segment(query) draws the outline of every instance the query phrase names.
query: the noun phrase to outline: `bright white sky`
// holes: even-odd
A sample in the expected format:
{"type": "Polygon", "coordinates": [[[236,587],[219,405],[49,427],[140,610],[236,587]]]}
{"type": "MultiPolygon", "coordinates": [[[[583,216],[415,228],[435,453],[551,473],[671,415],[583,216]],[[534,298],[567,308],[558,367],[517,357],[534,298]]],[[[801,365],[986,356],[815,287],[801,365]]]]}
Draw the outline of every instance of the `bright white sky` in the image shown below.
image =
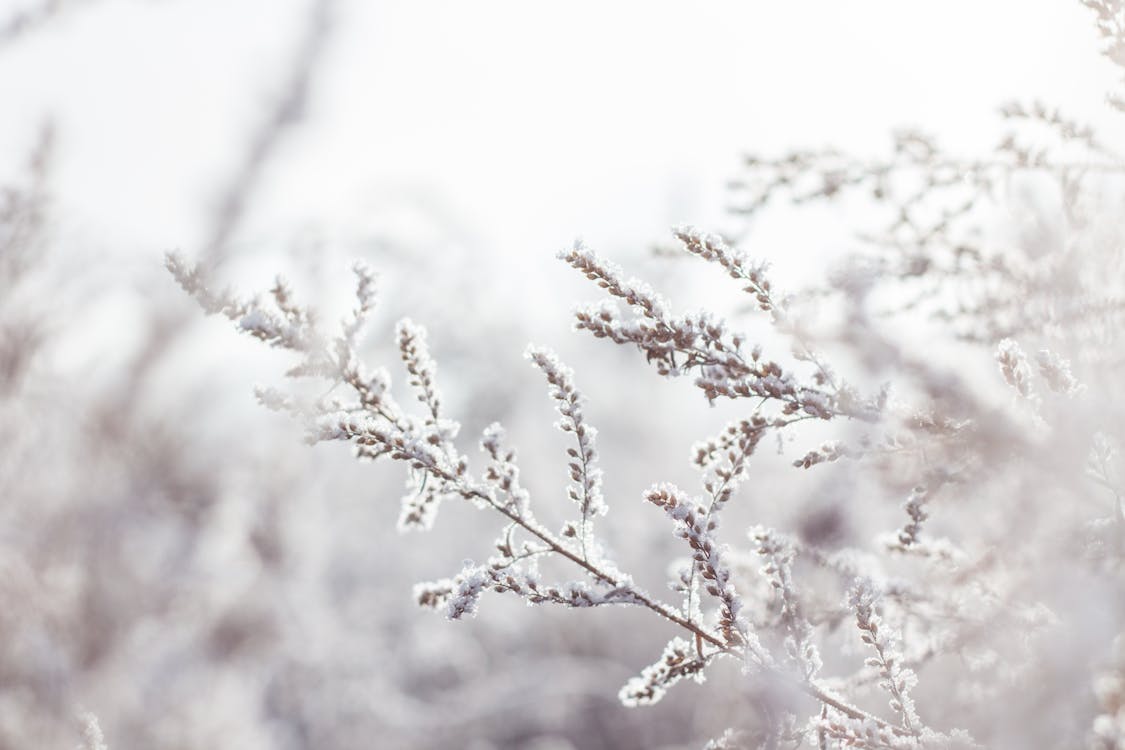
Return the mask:
{"type": "MultiPolygon", "coordinates": [[[[557,274],[549,256],[579,235],[612,255],[657,240],[674,222],[716,226],[722,221],[723,187],[746,148],[768,153],[799,145],[838,145],[872,152],[884,148],[892,126],[918,125],[954,146],[989,147],[995,141],[995,107],[1008,98],[1038,96],[1077,115],[1100,118],[1112,70],[1101,60],[1090,16],[1077,0],[947,0],[941,3],[880,0],[777,2],[456,2],[343,0],[331,54],[324,62],[308,122],[275,162],[241,239],[249,248],[282,242],[308,230],[345,248],[388,230],[405,242],[416,231],[421,248],[450,237],[491,258],[515,258],[557,274]]],[[[0,174],[9,175],[20,162],[37,123],[50,114],[60,122],[59,213],[76,259],[94,251],[154,259],[173,246],[189,252],[201,241],[211,202],[282,79],[308,3],[294,0],[102,0],[68,11],[52,28],[0,50],[0,174]]],[[[24,0],[0,0],[0,8],[24,5],[24,0]]]]}

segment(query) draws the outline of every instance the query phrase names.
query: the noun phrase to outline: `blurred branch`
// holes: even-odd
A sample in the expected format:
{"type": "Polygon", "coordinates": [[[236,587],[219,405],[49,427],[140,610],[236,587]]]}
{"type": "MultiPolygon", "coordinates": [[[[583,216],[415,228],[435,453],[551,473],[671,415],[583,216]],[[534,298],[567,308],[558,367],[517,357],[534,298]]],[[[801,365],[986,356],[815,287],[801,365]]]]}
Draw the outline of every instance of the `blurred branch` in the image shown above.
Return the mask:
{"type": "Polygon", "coordinates": [[[252,139],[243,159],[221,199],[203,254],[207,266],[214,266],[225,253],[231,237],[237,229],[252,199],[264,169],[277,152],[285,136],[301,123],[305,114],[313,80],[331,32],[332,11],[336,0],[316,0],[311,9],[304,36],[296,49],[283,90],[252,139]]]}
{"type": "MultiPolygon", "coordinates": [[[[315,0],[311,6],[303,35],[296,47],[280,95],[253,136],[242,160],[222,194],[202,254],[201,273],[207,275],[223,260],[229,250],[229,244],[250,205],[264,169],[276,154],[286,135],[290,133],[302,122],[310,93],[332,29],[332,12],[337,0],[315,0]]],[[[170,334],[184,325],[189,315],[188,309],[182,307],[156,317],[138,353],[133,372],[133,382],[122,391],[122,398],[129,398],[134,386],[144,381],[147,372],[160,360],[171,340],[170,334]]]]}
{"type": "Polygon", "coordinates": [[[74,7],[94,2],[96,0],[43,0],[38,4],[16,11],[5,20],[0,22],[0,51],[23,36],[39,29],[51,22],[57,15],[74,7]]]}

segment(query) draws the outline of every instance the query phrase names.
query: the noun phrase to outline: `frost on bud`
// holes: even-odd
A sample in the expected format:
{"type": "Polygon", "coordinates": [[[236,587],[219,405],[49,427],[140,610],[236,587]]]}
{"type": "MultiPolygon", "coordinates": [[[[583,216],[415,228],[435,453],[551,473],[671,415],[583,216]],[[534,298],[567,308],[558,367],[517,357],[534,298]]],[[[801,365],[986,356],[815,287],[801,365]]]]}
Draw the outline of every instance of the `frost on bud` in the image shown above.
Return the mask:
{"type": "Polygon", "coordinates": [[[467,562],[461,573],[453,580],[449,596],[446,602],[446,615],[451,620],[458,620],[466,615],[475,616],[481,595],[489,583],[489,577],[484,568],[472,564],[467,562]]]}
{"type": "Polygon", "coordinates": [[[805,614],[793,580],[793,564],[796,557],[796,551],[792,542],[771,529],[759,526],[750,529],[750,537],[755,543],[758,554],[766,561],[761,571],[776,592],[781,622],[784,626],[787,634],[784,643],[787,656],[804,678],[809,679],[818,673],[822,666],[818,648],[814,642],[814,629],[805,614]]]}
{"type": "Polygon", "coordinates": [[[596,254],[579,240],[570,250],[563,251],[558,254],[559,258],[597,284],[613,296],[621,299],[649,319],[659,321],[667,317],[667,302],[647,284],[634,278],[625,280],[619,267],[596,254]]]}
{"type": "Polygon", "coordinates": [[[703,661],[697,658],[691,643],[677,636],[668,643],[660,660],[642,671],[641,675],[630,680],[620,691],[619,698],[624,705],[631,707],[655,704],[661,699],[670,687],[686,677],[690,677],[700,683],[705,679],[702,670],[705,665],[703,661]]]}
{"type": "Polygon", "coordinates": [[[81,714],[79,718],[82,725],[82,743],[79,747],[79,750],[108,750],[108,746],[106,743],[96,715],[88,711],[81,714]]]}
{"type": "Polygon", "coordinates": [[[427,531],[432,528],[440,505],[441,497],[435,487],[430,486],[424,475],[421,481],[408,480],[407,487],[407,492],[402,499],[400,515],[397,524],[397,528],[400,533],[411,531],[427,531]]]}
{"type": "Polygon", "coordinates": [[[376,301],[377,281],[377,273],[366,263],[357,259],[352,266],[352,270],[356,278],[356,291],[357,303],[362,311],[366,311],[373,307],[376,301]]]}
{"type": "Polygon", "coordinates": [[[547,377],[551,397],[555,400],[560,419],[556,426],[563,432],[573,434],[576,445],[568,449],[568,475],[571,482],[567,489],[567,495],[580,509],[580,521],[575,530],[585,557],[593,546],[591,523],[593,516],[606,514],[607,508],[602,493],[602,470],[596,466],[598,456],[595,444],[597,430],[586,422],[582,407],[584,399],[574,383],[573,371],[562,363],[553,352],[545,348],[529,346],[524,355],[547,377]]]}
{"type": "Polygon", "coordinates": [[[291,396],[275,388],[260,385],[256,385],[254,389],[255,396],[260,405],[272,411],[279,412],[295,412],[299,410],[295,399],[291,396]]]}
{"type": "Polygon", "coordinates": [[[1048,386],[1053,392],[1065,395],[1072,396],[1080,392],[1082,388],[1072,373],[1069,361],[1046,349],[1037,352],[1036,361],[1040,374],[1048,386]]]}
{"type": "Polygon", "coordinates": [[[530,495],[520,484],[520,473],[516,461],[516,450],[505,447],[505,430],[497,423],[493,423],[484,429],[480,445],[482,451],[489,456],[490,462],[483,478],[493,485],[500,494],[502,504],[521,516],[527,513],[530,495]]]}
{"type": "Polygon", "coordinates": [[[793,466],[799,468],[809,468],[815,465],[826,462],[833,462],[849,455],[846,447],[841,441],[831,441],[823,443],[818,449],[810,451],[803,457],[793,462],[793,466]]]}
{"type": "Polygon", "coordinates": [[[721,237],[715,234],[703,232],[691,226],[675,228],[674,233],[683,245],[686,251],[703,259],[721,265],[730,277],[746,283],[743,290],[754,297],[759,307],[764,311],[777,313],[785,305],[775,300],[771,292],[771,283],[766,276],[768,263],[750,261],[745,254],[727,245],[721,237]]]}
{"type": "Polygon", "coordinates": [[[447,578],[436,581],[416,584],[413,589],[413,595],[416,602],[419,606],[434,609],[446,605],[453,593],[454,581],[447,578]]]}
{"type": "Polygon", "coordinates": [[[901,529],[897,533],[894,541],[891,545],[891,549],[902,551],[919,544],[919,536],[925,521],[930,517],[926,507],[929,500],[930,493],[927,487],[920,485],[913,488],[902,507],[910,518],[909,522],[901,529]]]}
{"type": "Polygon", "coordinates": [[[861,633],[861,640],[875,651],[875,656],[865,660],[867,665],[876,669],[880,679],[879,685],[890,695],[889,706],[901,716],[903,727],[914,735],[923,728],[910,692],[917,684],[917,678],[913,670],[903,665],[904,657],[900,649],[897,635],[884,626],[883,620],[876,610],[879,595],[870,579],[858,578],[848,593],[849,604],[856,615],[856,624],[861,633]]]}
{"type": "Polygon", "coordinates": [[[1033,402],[1036,400],[1030,383],[1031,371],[1027,359],[1023,351],[1016,342],[1011,339],[1004,339],[998,344],[996,358],[1005,381],[1023,398],[1033,402]]]}
{"type": "Polygon", "coordinates": [[[435,423],[440,419],[441,399],[435,384],[436,366],[430,355],[427,343],[427,333],[425,328],[416,324],[408,318],[403,318],[396,327],[396,332],[400,356],[410,376],[409,382],[418,392],[417,399],[425,405],[430,414],[428,422],[435,423]]]}
{"type": "Polygon", "coordinates": [[[356,278],[356,299],[357,305],[349,319],[345,319],[342,326],[342,336],[338,341],[337,348],[341,362],[354,362],[355,347],[369,315],[375,306],[377,293],[377,274],[365,262],[357,261],[352,266],[352,271],[356,278]]]}

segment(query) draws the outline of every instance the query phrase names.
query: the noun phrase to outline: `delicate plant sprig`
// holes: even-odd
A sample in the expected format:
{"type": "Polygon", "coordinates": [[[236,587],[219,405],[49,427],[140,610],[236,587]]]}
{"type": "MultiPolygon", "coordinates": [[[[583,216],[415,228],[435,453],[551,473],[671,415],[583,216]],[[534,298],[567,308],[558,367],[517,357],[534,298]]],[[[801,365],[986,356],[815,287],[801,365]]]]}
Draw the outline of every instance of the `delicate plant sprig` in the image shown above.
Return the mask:
{"type": "Polygon", "coordinates": [[[1046,349],[1042,349],[1037,352],[1036,359],[1039,373],[1042,377],[1050,390],[1060,395],[1074,396],[1081,392],[1082,386],[1075,377],[1072,371],[1070,362],[1056,353],[1046,349]]]}
{"type": "Polygon", "coordinates": [[[106,743],[103,732],[100,726],[96,715],[87,711],[79,717],[82,724],[82,744],[79,750],[108,750],[108,746],[106,743]]]}
{"type": "MultiPolygon", "coordinates": [[[[398,326],[399,351],[426,413],[419,419],[391,399],[387,374],[367,375],[354,351],[362,323],[373,305],[373,279],[364,267],[357,267],[359,305],[331,346],[319,330],[315,313],[295,303],[287,286],[280,282],[271,290],[272,308],[259,300],[241,301],[231,294],[211,292],[198,269],[171,255],[167,263],[174,276],[207,312],[224,314],[243,332],[276,347],[289,349],[300,355],[301,363],[287,373],[293,377],[319,377],[350,386],[354,400],[323,400],[307,405],[276,391],[260,390],[260,399],[273,408],[283,408],[308,421],[310,441],[341,440],[353,443],[360,458],[386,457],[406,463],[411,468],[411,491],[404,498],[400,528],[428,528],[434,521],[440,499],[459,496],[501,515],[507,523],[495,546],[498,553],[483,564],[468,563],[456,577],[416,586],[415,597],[420,605],[443,610],[451,620],[476,614],[482,594],[489,590],[513,594],[533,604],[550,603],[575,608],[615,605],[641,606],[686,632],[690,640],[676,639],[661,661],[621,693],[629,703],[655,702],[671,684],[686,676],[698,676],[715,657],[731,656],[772,678],[793,685],[843,715],[884,726],[884,722],[847,703],[806,673],[795,677],[782,672],[740,615],[742,603],[717,538],[718,515],[747,471],[747,462],[766,430],[781,429],[810,415],[756,417],[733,424],[721,436],[696,448],[695,463],[704,473],[704,486],[711,500],[705,505],[668,486],[655,486],[645,497],[666,511],[693,552],[691,578],[698,574],[707,593],[717,602],[718,624],[710,626],[689,607],[683,612],[650,596],[602,557],[591,527],[592,518],[605,510],[592,428],[586,421],[572,373],[545,349],[529,348],[528,357],[547,377],[550,392],[562,417],[558,427],[575,436],[576,447],[569,449],[571,486],[568,493],[579,509],[579,518],[556,536],[535,518],[527,491],[520,484],[515,452],[504,446],[503,431],[497,424],[486,429],[480,446],[490,461],[482,478],[476,478],[454,442],[460,426],[442,416],[433,363],[425,346],[425,331],[407,321],[398,326]],[[580,570],[586,579],[551,585],[540,580],[537,560],[552,555],[565,559],[580,570]],[[517,543],[515,533],[528,537],[517,543]]],[[[649,294],[614,280],[605,284],[628,299],[631,295],[653,320],[662,316],[662,304],[649,294]]]]}
{"type": "Polygon", "coordinates": [[[717,263],[723,267],[732,278],[745,282],[744,291],[754,296],[760,308],[765,311],[780,315],[784,308],[784,301],[780,302],[774,299],[771,282],[766,276],[768,265],[761,262],[753,262],[744,254],[728,246],[724,240],[717,235],[703,233],[690,226],[675,229],[674,233],[686,251],[704,260],[717,263]]]}
{"type": "Polygon", "coordinates": [[[923,728],[909,691],[917,684],[917,678],[913,671],[902,665],[902,656],[898,649],[896,639],[882,627],[883,621],[875,609],[877,594],[870,580],[858,579],[849,594],[849,601],[855,611],[856,624],[862,634],[861,639],[874,650],[876,655],[868,659],[867,664],[878,669],[882,680],[880,684],[891,696],[890,706],[901,718],[903,728],[917,736],[923,728]]]}
{"type": "Polygon", "coordinates": [[[761,571],[777,594],[781,620],[786,632],[784,645],[787,657],[798,669],[804,679],[813,679],[823,665],[813,638],[813,627],[803,613],[801,603],[794,584],[792,572],[796,551],[790,543],[770,529],[758,527],[751,530],[749,536],[756,546],[757,552],[766,562],[761,571]]]}
{"type": "Polygon", "coordinates": [[[1018,344],[1010,339],[1005,339],[998,344],[996,356],[1004,379],[1023,399],[1034,404],[1039,400],[1031,384],[1031,369],[1026,356],[1018,344]]]}
{"type": "Polygon", "coordinates": [[[418,390],[418,400],[425,404],[429,413],[427,424],[436,425],[440,418],[440,400],[435,385],[436,367],[428,351],[425,329],[418,326],[408,319],[403,319],[396,327],[398,343],[401,358],[410,376],[410,384],[418,390]]]}
{"type": "Polygon", "coordinates": [[[561,419],[557,425],[560,430],[574,435],[576,446],[567,450],[569,458],[568,471],[572,483],[567,490],[568,497],[579,506],[580,520],[577,527],[569,526],[564,530],[564,536],[577,536],[584,560],[588,557],[595,543],[592,537],[592,519],[609,511],[601,492],[601,469],[596,466],[597,455],[595,447],[596,429],[585,422],[582,409],[582,394],[575,388],[572,370],[562,364],[551,351],[537,347],[530,347],[525,354],[546,376],[561,419]]]}
{"type": "Polygon", "coordinates": [[[676,525],[676,534],[687,542],[692,552],[693,564],[704,580],[704,589],[720,602],[719,627],[725,646],[737,646],[748,642],[749,636],[745,622],[740,619],[741,600],[734,588],[730,568],[723,559],[722,548],[714,534],[718,526],[717,520],[696,500],[687,496],[673,485],[661,484],[653,487],[645,493],[646,500],[662,509],[676,525]]]}
{"type": "MultiPolygon", "coordinates": [[[[582,307],[576,313],[576,328],[617,343],[635,345],[663,376],[678,376],[697,370],[695,383],[712,403],[717,399],[759,399],[778,406],[782,416],[800,415],[827,421],[837,416],[873,420],[880,409],[878,400],[858,401],[835,384],[830,369],[805,346],[798,351],[798,358],[812,361],[818,366],[813,385],[802,384],[793,372],[785,369],[776,361],[763,359],[761,347],[755,346],[746,351],[746,335],[729,331],[725,323],[706,313],[671,316],[667,302],[642,282],[622,279],[620,269],[580,244],[560,254],[562,260],[635,309],[640,317],[625,319],[614,306],[604,304],[582,307]]],[[[713,239],[683,228],[678,235],[689,252],[720,263],[738,278],[746,279],[762,307],[772,312],[776,321],[782,320],[783,305],[774,296],[760,266],[754,266],[713,239]]]]}
{"type": "MultiPolygon", "coordinates": [[[[1096,17],[1095,21],[1096,27],[1104,42],[1103,54],[1117,67],[1122,70],[1122,78],[1125,79],[1125,5],[1119,0],[1081,0],[1082,4],[1093,11],[1096,17]]],[[[1120,111],[1125,111],[1125,98],[1115,93],[1108,97],[1109,102],[1120,111]]]]}
{"type": "MultiPolygon", "coordinates": [[[[1056,337],[1074,337],[1077,321],[1095,321],[1105,328],[1117,328],[1125,312],[1122,291],[1098,276],[1087,278],[1070,274],[1085,247],[1065,239],[1066,226],[1052,234],[1039,225],[1014,248],[1001,247],[982,230],[984,212],[1007,196],[1012,181],[1028,174],[1044,175],[1058,182],[1063,196],[1061,207],[1071,227],[1083,227],[1093,218],[1088,209],[1106,181],[1119,181],[1125,173],[1125,161],[1094,137],[1091,129],[1042,104],[1009,103],[1000,112],[1015,125],[1041,124],[1061,142],[1057,148],[1025,141],[1017,128],[1007,135],[988,158],[966,159],[947,154],[933,138],[907,129],[896,134],[891,156],[873,159],[848,156],[833,150],[817,151],[797,150],[775,159],[753,156],[746,159],[747,177],[733,184],[737,215],[752,216],[781,194],[795,203],[835,200],[845,192],[866,193],[887,218],[877,229],[858,232],[867,249],[853,256],[831,282],[847,294],[851,278],[862,277],[864,289],[891,292],[879,305],[884,316],[921,308],[951,327],[957,337],[987,344],[1032,332],[1047,332],[1056,337]]],[[[807,291],[826,295],[830,288],[807,291]]]]}
{"type": "Polygon", "coordinates": [[[910,520],[897,534],[896,542],[899,548],[904,550],[917,544],[924,522],[930,517],[926,507],[930,493],[929,489],[921,484],[912,489],[903,506],[910,520]]]}
{"type": "Polygon", "coordinates": [[[623,704],[627,706],[651,705],[659,701],[671,686],[683,679],[690,678],[701,683],[707,662],[704,658],[696,656],[696,651],[692,644],[677,636],[669,642],[660,660],[643,670],[641,675],[630,680],[621,690],[619,696],[623,704]]]}

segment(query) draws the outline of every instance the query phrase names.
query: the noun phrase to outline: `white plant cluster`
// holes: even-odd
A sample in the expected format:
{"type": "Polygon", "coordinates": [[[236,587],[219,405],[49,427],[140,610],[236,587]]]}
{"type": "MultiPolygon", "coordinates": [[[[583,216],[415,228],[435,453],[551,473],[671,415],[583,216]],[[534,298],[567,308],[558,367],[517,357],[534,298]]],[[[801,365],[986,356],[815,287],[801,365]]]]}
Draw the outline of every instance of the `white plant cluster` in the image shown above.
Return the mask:
{"type": "MultiPolygon", "coordinates": [[[[298,356],[289,377],[326,379],[331,395],[309,401],[271,388],[258,392],[263,405],[292,413],[307,425],[309,441],[347,441],[360,459],[401,461],[410,469],[397,526],[404,531],[430,529],[443,502],[466,501],[495,516],[501,527],[489,554],[449,578],[416,586],[417,603],[457,620],[476,615],[487,592],[571,608],[618,606],[642,609],[674,631],[662,653],[619,691],[625,706],[651,706],[685,678],[701,683],[727,660],[756,691],[742,721],[707,747],[958,748],[1015,746],[1125,748],[1125,706],[1119,636],[1125,623],[1125,533],[1118,448],[1125,436],[1120,379],[1125,292],[1119,273],[1124,232],[1100,200],[1125,170],[1125,161],[1060,113],[1038,104],[1004,108],[1017,130],[987,159],[955,160],[917,132],[899,134],[891,159],[867,163],[830,152],[748,159],[746,214],[759,211],[779,192],[806,203],[863,188],[892,219],[886,228],[862,235],[868,246],[813,293],[778,294],[764,264],[718,235],[685,226],[673,231],[680,248],[729,275],[788,348],[776,350],[711,311],[676,313],[670,301],[580,243],[558,257],[598,286],[610,299],[577,309],[574,328],[637,351],[664,377],[689,379],[710,404],[732,402],[743,414],[720,433],[693,446],[691,460],[701,477],[696,493],[659,480],[643,494],[681,544],[687,561],[667,584],[679,602],[642,588],[610,558],[598,530],[607,509],[629,498],[605,499],[596,441],[574,373],[546,348],[530,347],[525,355],[545,378],[569,444],[564,458],[573,516],[556,529],[541,520],[502,427],[491,424],[478,442],[484,458],[478,466],[458,443],[460,424],[445,413],[424,328],[404,319],[397,328],[397,348],[420,408],[412,410],[395,400],[386,370],[367,370],[357,353],[361,331],[376,301],[374,274],[357,264],[356,309],[331,335],[280,279],[264,300],[213,291],[202,268],[170,255],[167,268],[207,313],[227,316],[241,332],[298,356]],[[838,545],[829,533],[758,525],[747,530],[723,524],[731,507],[756,495],[784,496],[784,489],[755,482],[759,447],[766,437],[800,445],[791,472],[847,472],[864,479],[861,507],[841,510],[887,520],[881,534],[838,545]],[[1000,248],[974,229],[1013,175],[1042,172],[1059,184],[1061,241],[1000,248]],[[894,338],[883,322],[899,318],[936,332],[922,347],[894,338]],[[1021,141],[1028,126],[1044,127],[1061,141],[1056,151],[1021,141]],[[804,307],[811,300],[837,310],[832,322],[810,323],[804,307]],[[545,575],[539,567],[547,558],[563,564],[571,576],[545,575]]],[[[1125,5],[1109,0],[1087,0],[1119,66],[1125,5]]]]}
{"type": "MultiPolygon", "coordinates": [[[[367,373],[355,352],[360,327],[374,303],[372,274],[356,266],[358,305],[335,338],[316,329],[312,312],[296,304],[284,282],[274,284],[271,303],[210,292],[198,269],[173,256],[167,264],[179,283],[209,311],[227,315],[242,332],[301,356],[290,376],[324,378],[350,387],[352,396],[303,403],[273,390],[259,393],[264,404],[292,412],[307,422],[311,441],[350,441],[360,458],[403,460],[412,470],[398,525],[404,530],[430,528],[443,499],[460,498],[496,514],[503,524],[492,554],[484,563],[468,562],[457,576],[416,587],[417,602],[455,620],[476,614],[485,592],[509,593],[532,603],[578,608],[617,605],[645,608],[678,629],[661,657],[621,690],[626,706],[653,705],[682,678],[702,681],[713,662],[733,658],[749,680],[774,686],[785,707],[772,726],[735,727],[753,742],[805,720],[790,741],[869,748],[970,747],[977,743],[948,716],[935,717],[943,726],[935,730],[913,698],[918,672],[930,662],[990,647],[1000,623],[1028,637],[1038,626],[1036,600],[1024,600],[1018,566],[1027,550],[989,548],[979,539],[949,540],[931,536],[926,527],[937,490],[953,486],[971,504],[972,489],[1030,470],[1037,455],[1050,455],[1049,444],[1031,442],[1012,416],[983,406],[961,386],[950,387],[934,365],[918,363],[925,406],[889,405],[884,391],[863,399],[799,341],[796,360],[814,368],[809,381],[771,359],[712,315],[672,316],[666,303],[641,283],[622,281],[617,270],[583,247],[560,256],[637,312],[637,319],[585,308],[577,313],[577,328],[639,348],[664,376],[692,375],[707,398],[746,399],[751,415],[694,448],[693,462],[702,474],[702,498],[665,483],[654,485],[643,498],[662,510],[690,555],[690,565],[669,586],[685,597],[677,606],[641,588],[604,555],[593,522],[606,512],[594,440],[572,372],[547,350],[532,346],[526,356],[544,374],[561,419],[555,426],[574,440],[566,455],[575,518],[554,530],[538,520],[501,427],[490,425],[480,443],[487,465],[478,475],[455,441],[460,425],[444,416],[423,329],[406,320],[398,326],[399,352],[422,409],[415,415],[392,399],[386,372],[367,373]],[[861,550],[830,553],[776,529],[757,527],[748,534],[770,594],[763,600],[741,576],[728,538],[720,534],[722,513],[752,473],[754,451],[766,434],[782,434],[809,420],[850,422],[885,436],[860,438],[855,447],[828,444],[795,464],[804,468],[846,457],[916,479],[905,503],[906,519],[874,559],[861,550]],[[821,650],[855,639],[872,653],[852,672],[826,677],[821,650]],[[822,601],[826,591],[805,591],[802,566],[827,569],[838,582],[837,604],[822,601]],[[552,556],[569,562],[578,577],[554,582],[540,575],[538,561],[552,556]],[[890,714],[858,707],[870,678],[886,693],[890,714]],[[924,571],[914,580],[893,577],[900,559],[920,557],[924,571]],[[844,612],[851,611],[858,632],[850,639],[836,627],[844,612]],[[911,648],[903,647],[905,630],[912,631],[911,648]]],[[[747,262],[719,238],[685,227],[676,234],[689,252],[720,264],[739,280],[754,279],[746,289],[767,310],[775,309],[761,266],[747,272],[747,262]]],[[[1041,412],[1030,366],[1016,344],[1006,340],[996,348],[1001,377],[1041,412]]],[[[1068,362],[1049,351],[1039,357],[1040,375],[1056,398],[1073,399],[1080,390],[1068,362]]],[[[1117,582],[1121,554],[1103,550],[1099,566],[1117,582]]],[[[1121,542],[1120,523],[1104,530],[1121,542]]],[[[1107,467],[1102,482],[1116,487],[1107,467]]]]}

